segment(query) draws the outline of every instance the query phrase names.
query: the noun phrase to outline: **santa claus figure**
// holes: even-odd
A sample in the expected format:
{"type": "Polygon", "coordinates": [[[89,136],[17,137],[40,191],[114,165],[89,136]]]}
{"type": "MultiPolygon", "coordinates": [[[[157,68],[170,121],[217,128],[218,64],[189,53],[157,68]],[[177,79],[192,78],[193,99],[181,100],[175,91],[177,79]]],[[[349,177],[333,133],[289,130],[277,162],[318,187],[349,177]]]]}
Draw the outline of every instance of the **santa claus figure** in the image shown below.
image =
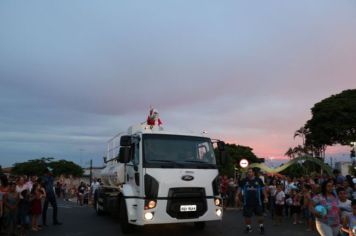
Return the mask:
{"type": "Polygon", "coordinates": [[[150,110],[149,114],[147,118],[147,125],[151,126],[151,128],[154,126],[160,126],[162,123],[159,117],[159,114],[157,110],[151,107],[150,110]]]}

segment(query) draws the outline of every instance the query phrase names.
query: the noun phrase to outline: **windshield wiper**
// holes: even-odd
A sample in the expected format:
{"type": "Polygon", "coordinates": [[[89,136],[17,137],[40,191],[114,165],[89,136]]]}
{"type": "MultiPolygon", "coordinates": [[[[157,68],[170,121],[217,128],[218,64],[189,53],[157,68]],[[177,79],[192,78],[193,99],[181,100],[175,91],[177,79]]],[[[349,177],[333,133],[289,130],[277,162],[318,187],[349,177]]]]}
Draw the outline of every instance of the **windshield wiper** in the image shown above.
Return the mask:
{"type": "Polygon", "coordinates": [[[147,160],[150,162],[162,162],[173,163],[177,163],[175,161],[169,160],[165,160],[155,159],[153,160],[147,160]]]}
{"type": "MultiPolygon", "coordinates": [[[[179,167],[183,164],[172,160],[167,160],[155,159],[153,160],[148,160],[148,164],[150,161],[153,165],[153,162],[158,163],[158,165],[160,165],[161,168],[172,168],[179,167]],[[159,164],[160,162],[162,164],[159,164]]],[[[155,163],[154,165],[156,165],[155,163]]]]}
{"type": "Polygon", "coordinates": [[[212,164],[207,162],[206,161],[198,160],[197,160],[184,160],[184,162],[200,163],[208,164],[212,164]]]}

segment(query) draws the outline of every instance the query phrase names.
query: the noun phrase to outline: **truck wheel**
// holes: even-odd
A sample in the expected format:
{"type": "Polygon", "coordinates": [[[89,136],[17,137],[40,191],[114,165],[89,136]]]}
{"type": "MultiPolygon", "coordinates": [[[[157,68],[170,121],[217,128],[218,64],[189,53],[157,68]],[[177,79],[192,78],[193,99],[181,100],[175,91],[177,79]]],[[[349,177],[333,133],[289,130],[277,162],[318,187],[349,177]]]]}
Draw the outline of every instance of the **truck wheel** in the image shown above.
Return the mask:
{"type": "Polygon", "coordinates": [[[205,222],[194,222],[194,227],[199,230],[203,230],[205,228],[206,224],[205,222]]]}
{"type": "Polygon", "coordinates": [[[125,234],[133,232],[134,226],[128,222],[127,208],[126,203],[124,199],[125,198],[121,198],[120,205],[120,209],[119,218],[121,227],[121,231],[125,234]]]}

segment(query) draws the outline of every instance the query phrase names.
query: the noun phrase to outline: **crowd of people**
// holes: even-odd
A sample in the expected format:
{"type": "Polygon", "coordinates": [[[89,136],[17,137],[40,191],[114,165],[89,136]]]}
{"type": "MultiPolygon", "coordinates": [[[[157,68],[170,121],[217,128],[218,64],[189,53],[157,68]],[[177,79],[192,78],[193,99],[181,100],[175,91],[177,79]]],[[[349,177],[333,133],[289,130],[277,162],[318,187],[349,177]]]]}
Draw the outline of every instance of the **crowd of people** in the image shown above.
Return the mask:
{"type": "Polygon", "coordinates": [[[53,209],[52,222],[53,225],[59,225],[63,224],[58,219],[58,210],[55,191],[53,184],[54,178],[49,168],[44,176],[39,177],[34,175],[30,177],[24,176],[18,176],[15,178],[8,179],[6,175],[1,175],[0,179],[1,183],[0,188],[0,235],[24,235],[26,231],[30,230],[33,231],[38,231],[47,225],[47,210],[50,203],[53,209]]]}
{"type": "Polygon", "coordinates": [[[100,179],[94,179],[91,186],[81,181],[78,186],[74,185],[68,186],[64,181],[58,181],[54,184],[55,179],[52,173],[51,169],[47,169],[45,175],[40,177],[35,175],[31,176],[20,176],[9,178],[5,175],[0,175],[0,235],[24,235],[29,230],[34,231],[38,231],[47,226],[47,211],[49,204],[53,207],[52,222],[53,225],[60,225],[63,223],[58,220],[58,212],[57,199],[61,198],[65,201],[76,200],[78,204],[82,206],[91,202],[94,197],[94,192],[100,185],[100,179]]]}
{"type": "MultiPolygon", "coordinates": [[[[356,236],[356,179],[349,175],[343,176],[336,169],[333,176],[316,174],[309,176],[292,177],[280,175],[257,174],[250,167],[244,175],[231,178],[223,175],[220,179],[220,191],[224,201],[224,207],[235,207],[242,210],[245,221],[245,233],[249,233],[253,230],[251,218],[254,214],[257,218],[259,233],[265,233],[264,217],[271,217],[276,227],[283,222],[293,224],[305,224],[305,231],[316,231],[322,236],[356,236]]],[[[47,211],[49,203],[53,207],[52,225],[61,225],[58,216],[57,197],[67,200],[74,195],[80,205],[89,204],[94,198],[94,192],[100,185],[100,179],[94,179],[91,186],[82,182],[76,187],[68,188],[65,183],[57,182],[54,186],[54,178],[49,169],[43,177],[34,176],[28,177],[22,176],[9,180],[4,174],[0,178],[0,235],[23,235],[27,230],[38,231],[47,225],[47,211]]]]}
{"type": "Polygon", "coordinates": [[[267,216],[272,218],[275,226],[281,225],[282,221],[293,224],[305,224],[305,231],[316,231],[322,236],[356,236],[356,179],[348,175],[343,177],[340,172],[335,169],[334,176],[316,174],[312,176],[302,176],[293,178],[277,174],[272,176],[266,175],[255,175],[254,169],[248,169],[245,177],[229,178],[222,176],[220,180],[221,192],[224,199],[224,207],[236,207],[242,210],[246,225],[245,232],[247,233],[252,232],[251,217],[256,215],[259,226],[259,230],[262,235],[265,231],[263,218],[267,216]]]}

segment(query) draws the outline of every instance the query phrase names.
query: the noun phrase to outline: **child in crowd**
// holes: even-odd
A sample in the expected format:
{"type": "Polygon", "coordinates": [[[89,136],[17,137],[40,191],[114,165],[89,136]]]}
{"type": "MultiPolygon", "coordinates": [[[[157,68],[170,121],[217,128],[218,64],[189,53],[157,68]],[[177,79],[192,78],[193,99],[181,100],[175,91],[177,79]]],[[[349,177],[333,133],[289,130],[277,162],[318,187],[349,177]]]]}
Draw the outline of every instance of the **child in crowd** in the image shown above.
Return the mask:
{"type": "Polygon", "coordinates": [[[278,184],[276,188],[277,188],[275,196],[275,224],[281,224],[282,222],[282,220],[283,210],[285,202],[285,194],[282,190],[282,185],[280,184],[278,184]]]}
{"type": "Polygon", "coordinates": [[[25,189],[19,194],[20,198],[19,207],[18,206],[20,221],[20,233],[21,235],[26,233],[26,231],[30,226],[30,218],[31,200],[30,189],[25,189]]]}
{"type": "Polygon", "coordinates": [[[14,235],[17,223],[17,214],[18,210],[17,206],[19,201],[19,195],[16,191],[16,184],[10,181],[9,186],[9,192],[5,195],[4,202],[5,209],[4,214],[4,221],[6,229],[9,234],[10,235],[14,235]]]}
{"type": "Polygon", "coordinates": [[[342,219],[347,215],[352,212],[351,201],[352,200],[347,199],[347,194],[346,190],[342,187],[338,187],[337,190],[338,200],[339,198],[338,206],[340,210],[341,214],[341,219],[342,219]]]}
{"type": "Polygon", "coordinates": [[[305,220],[306,220],[307,231],[309,231],[313,230],[314,220],[312,215],[309,209],[310,202],[312,197],[311,194],[311,187],[309,184],[305,184],[303,188],[302,197],[303,195],[303,207],[302,205],[305,220]]]}
{"type": "Polygon", "coordinates": [[[293,224],[302,223],[301,219],[300,221],[301,205],[301,196],[297,189],[292,189],[291,194],[292,204],[291,208],[291,212],[293,219],[293,224]]]}
{"type": "Polygon", "coordinates": [[[41,186],[37,183],[35,183],[32,188],[31,193],[31,200],[32,198],[31,205],[31,210],[30,210],[32,217],[32,231],[37,231],[41,229],[38,225],[38,219],[41,214],[42,210],[41,201],[42,195],[41,186]]]}
{"type": "Polygon", "coordinates": [[[270,209],[272,219],[274,219],[275,213],[275,200],[277,189],[277,181],[276,179],[272,179],[268,187],[268,191],[269,205],[269,211],[270,209]]]}
{"type": "Polygon", "coordinates": [[[355,236],[356,234],[356,199],[353,199],[351,204],[352,206],[352,213],[347,214],[344,218],[343,218],[341,231],[345,233],[347,233],[343,235],[355,236]]]}

